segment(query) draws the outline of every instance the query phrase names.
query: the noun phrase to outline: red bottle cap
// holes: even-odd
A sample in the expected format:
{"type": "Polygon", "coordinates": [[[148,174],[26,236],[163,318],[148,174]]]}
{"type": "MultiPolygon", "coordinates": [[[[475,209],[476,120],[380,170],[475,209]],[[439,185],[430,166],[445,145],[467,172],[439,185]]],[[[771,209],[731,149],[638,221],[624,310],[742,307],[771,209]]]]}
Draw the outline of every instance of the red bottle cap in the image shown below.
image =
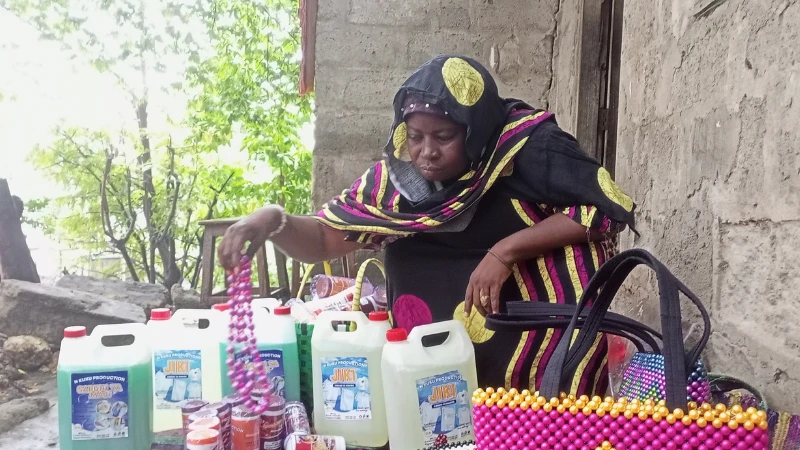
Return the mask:
{"type": "Polygon", "coordinates": [[[389,317],[388,312],[384,311],[379,311],[381,312],[373,312],[369,313],[368,317],[370,321],[384,321],[389,320],[389,317]]]}
{"type": "Polygon", "coordinates": [[[273,313],[275,315],[290,315],[291,313],[291,307],[287,306],[281,306],[274,308],[273,313]]]}
{"type": "Polygon", "coordinates": [[[220,303],[218,304],[214,304],[212,307],[212,309],[219,311],[227,311],[231,308],[230,307],[227,303],[220,303]]]}
{"type": "Polygon", "coordinates": [[[151,311],[150,320],[169,320],[171,316],[171,311],[167,308],[156,308],[151,311]]]}
{"type": "Polygon", "coordinates": [[[403,328],[395,328],[387,331],[386,336],[388,342],[399,342],[406,341],[408,336],[407,331],[403,328]]]}
{"type": "Polygon", "coordinates": [[[64,338],[76,338],[83,337],[87,335],[86,331],[86,327],[82,326],[71,326],[64,329],[64,338]]]}

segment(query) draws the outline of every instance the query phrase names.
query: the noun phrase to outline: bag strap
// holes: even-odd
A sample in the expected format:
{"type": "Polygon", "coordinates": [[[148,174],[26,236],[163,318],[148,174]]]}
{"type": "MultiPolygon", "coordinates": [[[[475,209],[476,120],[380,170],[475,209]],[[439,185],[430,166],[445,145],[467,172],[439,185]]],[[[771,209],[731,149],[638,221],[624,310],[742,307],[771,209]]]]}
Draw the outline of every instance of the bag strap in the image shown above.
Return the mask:
{"type": "MultiPolygon", "coordinates": [[[[497,331],[520,332],[550,328],[561,329],[568,327],[571,317],[575,311],[576,305],[520,301],[506,303],[507,313],[486,316],[486,329],[497,331]]],[[[620,336],[632,341],[639,351],[646,351],[660,353],[660,347],[656,340],[661,338],[661,334],[647,326],[627,317],[609,312],[601,324],[601,332],[620,336]],[[647,351],[642,344],[647,345],[647,351]]],[[[583,314],[577,324],[579,328],[584,326],[586,314],[583,314]]]]}
{"type": "Polygon", "coordinates": [[[356,289],[353,296],[353,311],[360,311],[360,300],[367,268],[371,264],[376,266],[385,278],[385,271],[383,263],[378,258],[370,258],[363,262],[360,266],[357,274],[355,283],[356,289]]]}
{"type": "Polygon", "coordinates": [[[588,284],[566,331],[562,336],[545,370],[541,390],[546,397],[557,397],[562,390],[569,389],[578,362],[584,358],[599,331],[603,320],[614,297],[624,281],[634,268],[640,265],[647,265],[656,273],[660,301],[663,348],[665,362],[666,394],[666,403],[670,408],[685,407],[686,401],[687,359],[682,336],[679,291],[684,292],[700,310],[703,317],[705,326],[703,336],[691,353],[691,359],[696,359],[707,341],[710,333],[710,321],[707,313],[699,300],[669,272],[667,268],[648,252],[640,249],[634,249],[623,252],[612,258],[602,266],[588,284]],[[583,310],[587,307],[597,294],[583,326],[579,331],[574,343],[572,337],[583,310]]]}

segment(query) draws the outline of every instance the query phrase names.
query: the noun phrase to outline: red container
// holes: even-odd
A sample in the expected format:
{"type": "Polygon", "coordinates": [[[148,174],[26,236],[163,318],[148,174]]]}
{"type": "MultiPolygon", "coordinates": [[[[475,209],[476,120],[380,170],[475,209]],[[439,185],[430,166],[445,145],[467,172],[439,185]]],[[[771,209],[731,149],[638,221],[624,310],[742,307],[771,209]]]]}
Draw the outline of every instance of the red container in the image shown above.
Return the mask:
{"type": "Polygon", "coordinates": [[[260,447],[261,450],[281,450],[282,446],[282,440],[284,429],[284,415],[286,407],[286,402],[282,397],[273,395],[268,398],[268,408],[261,414],[260,435],[261,442],[260,447]]]}
{"type": "Polygon", "coordinates": [[[260,450],[260,416],[243,406],[234,407],[231,418],[232,422],[232,430],[233,450],[260,450]]]}

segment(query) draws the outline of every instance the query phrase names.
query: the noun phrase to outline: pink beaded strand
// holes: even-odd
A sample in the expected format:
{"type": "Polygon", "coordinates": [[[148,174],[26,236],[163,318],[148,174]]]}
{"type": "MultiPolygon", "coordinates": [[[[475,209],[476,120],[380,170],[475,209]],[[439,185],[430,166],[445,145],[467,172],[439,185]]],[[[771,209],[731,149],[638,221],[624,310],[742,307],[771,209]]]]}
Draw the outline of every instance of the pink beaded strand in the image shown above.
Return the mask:
{"type": "Polygon", "coordinates": [[[229,329],[229,336],[227,350],[228,357],[226,362],[229,369],[227,374],[231,381],[232,386],[245,401],[244,405],[250,410],[258,414],[264,413],[268,405],[264,403],[258,403],[251,398],[251,393],[256,386],[267,383],[267,375],[260,357],[254,330],[253,318],[251,304],[252,298],[251,259],[246,254],[232,273],[228,273],[227,281],[229,286],[227,291],[229,298],[228,302],[230,314],[229,329]],[[245,361],[249,357],[253,364],[251,369],[245,370],[245,361]],[[236,347],[240,345],[242,358],[236,359],[236,347]]]}

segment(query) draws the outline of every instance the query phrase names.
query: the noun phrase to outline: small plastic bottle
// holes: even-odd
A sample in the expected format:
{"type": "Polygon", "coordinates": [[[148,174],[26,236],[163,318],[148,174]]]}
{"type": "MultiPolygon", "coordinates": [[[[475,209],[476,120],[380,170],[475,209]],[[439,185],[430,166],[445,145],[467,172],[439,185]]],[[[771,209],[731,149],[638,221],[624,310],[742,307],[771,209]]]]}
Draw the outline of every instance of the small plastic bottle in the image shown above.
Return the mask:
{"type": "MultiPolygon", "coordinates": [[[[310,287],[310,291],[312,298],[327,298],[343,291],[355,285],[355,279],[328,275],[318,275],[314,277],[313,276],[310,287]]],[[[363,285],[366,292],[368,284],[370,287],[369,291],[371,291],[371,285],[365,276],[363,285]]]]}

